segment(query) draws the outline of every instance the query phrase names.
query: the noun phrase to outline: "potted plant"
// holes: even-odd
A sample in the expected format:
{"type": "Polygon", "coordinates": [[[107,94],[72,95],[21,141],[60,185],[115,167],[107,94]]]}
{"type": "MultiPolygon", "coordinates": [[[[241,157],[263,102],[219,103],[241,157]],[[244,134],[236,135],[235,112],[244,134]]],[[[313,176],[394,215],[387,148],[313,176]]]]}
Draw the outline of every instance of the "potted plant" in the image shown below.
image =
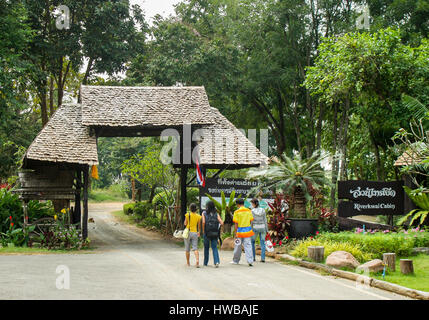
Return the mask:
{"type": "Polygon", "coordinates": [[[290,222],[288,228],[289,238],[303,238],[313,234],[317,231],[318,225],[318,221],[317,210],[307,210],[308,204],[311,209],[319,208],[322,197],[320,191],[322,186],[330,184],[325,171],[321,166],[322,163],[328,156],[319,152],[315,152],[312,156],[303,159],[299,153],[290,158],[284,153],[280,160],[270,163],[267,167],[260,169],[253,169],[249,171],[248,178],[258,178],[264,182],[263,187],[265,191],[269,189],[284,193],[289,196],[289,204],[288,219],[290,222]]]}

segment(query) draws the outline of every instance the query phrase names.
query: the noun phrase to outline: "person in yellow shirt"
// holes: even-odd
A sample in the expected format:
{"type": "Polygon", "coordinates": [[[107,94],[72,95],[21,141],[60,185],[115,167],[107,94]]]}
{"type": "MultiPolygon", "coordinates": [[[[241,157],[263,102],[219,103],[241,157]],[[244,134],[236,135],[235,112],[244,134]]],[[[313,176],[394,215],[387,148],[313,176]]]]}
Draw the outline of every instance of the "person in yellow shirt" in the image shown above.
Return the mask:
{"type": "Polygon", "coordinates": [[[201,226],[201,217],[197,212],[196,214],[197,208],[197,204],[193,203],[189,207],[191,212],[186,213],[184,225],[189,229],[189,234],[188,238],[184,240],[185,244],[186,258],[187,262],[187,266],[190,266],[190,253],[191,245],[195,255],[196,261],[196,267],[199,268],[199,259],[198,244],[198,240],[200,236],[201,226]]]}
{"type": "Polygon", "coordinates": [[[253,253],[251,240],[254,233],[252,229],[251,222],[254,220],[251,210],[245,207],[243,199],[237,199],[236,203],[238,208],[234,213],[233,222],[235,225],[234,234],[235,232],[235,244],[232,264],[239,264],[242,252],[241,248],[244,247],[245,255],[249,266],[253,266],[253,253]]]}

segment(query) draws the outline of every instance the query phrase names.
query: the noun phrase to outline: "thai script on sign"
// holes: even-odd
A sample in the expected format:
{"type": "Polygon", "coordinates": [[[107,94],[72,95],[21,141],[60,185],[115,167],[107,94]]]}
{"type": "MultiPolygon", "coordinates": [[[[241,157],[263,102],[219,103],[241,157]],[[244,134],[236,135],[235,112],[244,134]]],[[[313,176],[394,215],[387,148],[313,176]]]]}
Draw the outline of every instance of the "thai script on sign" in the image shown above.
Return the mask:
{"type": "Polygon", "coordinates": [[[368,187],[364,190],[362,190],[360,186],[355,190],[350,190],[350,192],[353,196],[354,198],[363,197],[371,198],[374,197],[392,197],[392,198],[396,196],[396,191],[391,188],[384,188],[380,190],[377,190],[373,188],[368,188],[368,187]]]}

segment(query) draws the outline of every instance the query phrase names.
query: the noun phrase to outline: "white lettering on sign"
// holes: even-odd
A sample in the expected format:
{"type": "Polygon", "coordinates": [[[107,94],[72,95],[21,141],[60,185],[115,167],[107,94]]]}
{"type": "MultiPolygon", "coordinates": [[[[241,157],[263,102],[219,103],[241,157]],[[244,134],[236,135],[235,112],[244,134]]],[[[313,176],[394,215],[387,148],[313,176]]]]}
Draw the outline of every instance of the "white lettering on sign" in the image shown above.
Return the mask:
{"type": "Polygon", "coordinates": [[[396,191],[391,188],[384,188],[380,190],[377,190],[373,188],[368,188],[368,187],[364,190],[362,190],[360,186],[355,190],[350,190],[350,192],[353,196],[354,198],[363,197],[371,198],[376,197],[392,197],[392,198],[396,196],[396,191]]]}
{"type": "Polygon", "coordinates": [[[358,211],[364,210],[367,209],[390,209],[394,210],[396,206],[395,205],[390,203],[386,204],[382,203],[383,204],[361,204],[355,203],[354,205],[354,209],[358,211]]]}

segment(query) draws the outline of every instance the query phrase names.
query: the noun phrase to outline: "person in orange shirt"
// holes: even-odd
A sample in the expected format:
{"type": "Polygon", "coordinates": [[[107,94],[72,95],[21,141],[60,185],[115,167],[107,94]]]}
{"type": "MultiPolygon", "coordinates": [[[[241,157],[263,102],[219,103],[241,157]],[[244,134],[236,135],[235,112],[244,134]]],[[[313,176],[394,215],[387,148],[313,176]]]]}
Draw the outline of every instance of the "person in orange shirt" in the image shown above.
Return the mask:
{"type": "Polygon", "coordinates": [[[233,222],[235,225],[234,234],[235,232],[235,244],[232,264],[239,264],[241,256],[242,250],[242,246],[244,247],[245,255],[249,266],[253,266],[254,259],[251,240],[254,233],[252,229],[251,222],[254,220],[251,210],[245,207],[243,199],[237,199],[236,203],[238,208],[234,213],[233,222]]]}

